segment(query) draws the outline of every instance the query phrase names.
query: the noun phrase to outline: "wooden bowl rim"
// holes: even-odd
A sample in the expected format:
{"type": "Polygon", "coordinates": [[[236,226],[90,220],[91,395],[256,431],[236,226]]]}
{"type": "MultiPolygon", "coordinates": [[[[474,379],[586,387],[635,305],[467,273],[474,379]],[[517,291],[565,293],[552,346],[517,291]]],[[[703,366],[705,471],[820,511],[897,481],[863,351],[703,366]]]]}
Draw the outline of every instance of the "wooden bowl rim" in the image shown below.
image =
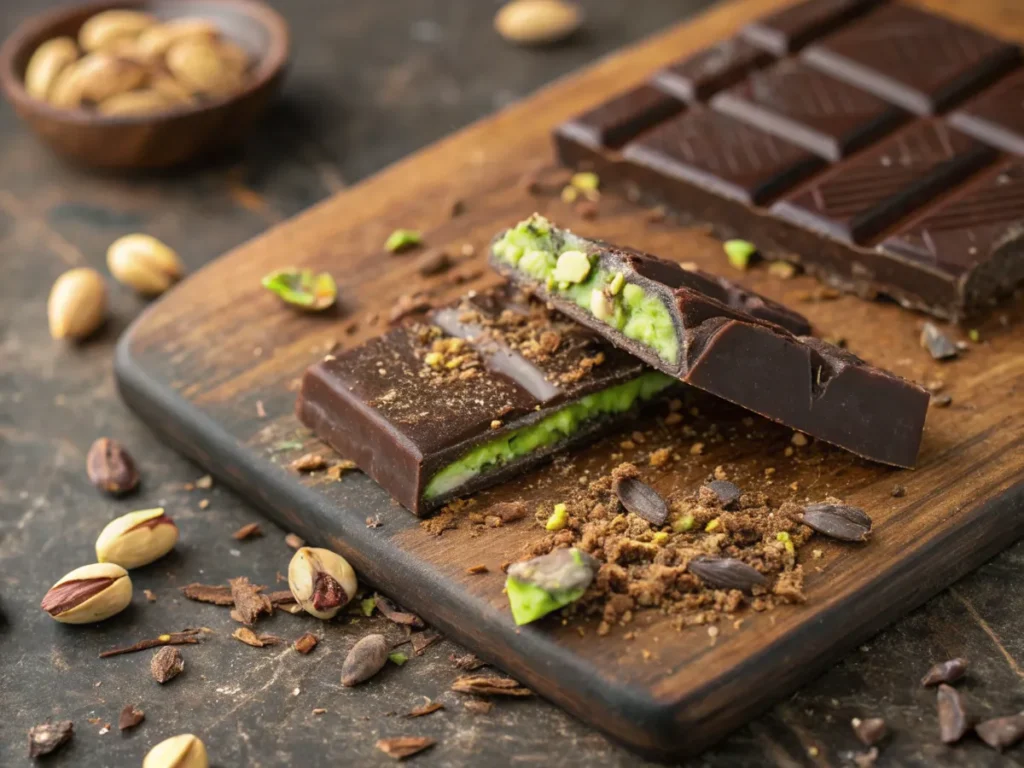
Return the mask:
{"type": "Polygon", "coordinates": [[[71,17],[84,14],[91,15],[107,10],[122,9],[141,9],[158,4],[175,5],[171,0],[90,0],[90,2],[67,5],[32,16],[22,21],[0,46],[0,86],[11,101],[19,108],[55,121],[85,126],[153,125],[168,120],[208,113],[244,99],[264,88],[287,66],[290,54],[290,33],[288,23],[276,10],[260,0],[204,0],[211,4],[237,9],[260,24],[268,32],[269,44],[244,88],[239,92],[194,106],[183,106],[148,115],[104,115],[80,108],[70,109],[59,108],[30,96],[25,89],[23,79],[15,70],[14,62],[18,54],[27,47],[31,39],[45,35],[47,31],[71,17]]]}

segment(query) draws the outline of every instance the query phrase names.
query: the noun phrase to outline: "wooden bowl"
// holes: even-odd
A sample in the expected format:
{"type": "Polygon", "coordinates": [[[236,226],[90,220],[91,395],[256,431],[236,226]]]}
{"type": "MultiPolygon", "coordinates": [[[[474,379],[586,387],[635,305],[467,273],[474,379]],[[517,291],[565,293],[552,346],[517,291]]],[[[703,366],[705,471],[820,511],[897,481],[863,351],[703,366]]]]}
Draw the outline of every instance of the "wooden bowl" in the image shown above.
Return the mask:
{"type": "Polygon", "coordinates": [[[276,11],[255,0],[102,0],[62,8],[33,17],[22,23],[0,47],[0,86],[20,117],[57,153],[87,166],[111,169],[150,169],[170,167],[240,143],[282,83],[288,61],[290,45],[288,25],[276,11]],[[109,116],[85,109],[59,109],[29,96],[22,81],[30,57],[41,43],[64,34],[75,38],[81,25],[94,14],[114,8],[128,8],[146,11],[163,20],[194,15],[216,22],[225,37],[244,47],[253,61],[245,89],[231,96],[150,115],[128,116],[109,116]]]}

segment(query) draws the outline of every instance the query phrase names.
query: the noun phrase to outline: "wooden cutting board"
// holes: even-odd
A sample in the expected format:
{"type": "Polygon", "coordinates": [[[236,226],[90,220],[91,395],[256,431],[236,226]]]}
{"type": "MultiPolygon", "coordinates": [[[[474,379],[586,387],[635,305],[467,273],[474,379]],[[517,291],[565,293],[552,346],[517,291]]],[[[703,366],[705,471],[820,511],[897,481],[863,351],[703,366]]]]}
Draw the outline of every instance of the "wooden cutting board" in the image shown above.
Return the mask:
{"type": "MultiPolygon", "coordinates": [[[[496,282],[484,267],[484,248],[495,232],[536,210],[582,233],[727,272],[720,246],[700,231],[647,220],[640,209],[606,195],[596,220],[583,220],[556,195],[531,196],[519,182],[525,167],[553,162],[549,133],[553,126],[681,56],[729,35],[742,24],[782,4],[781,0],[741,0],[601,62],[387,169],[218,259],[150,308],[122,338],[117,357],[117,376],[127,402],[172,444],[260,507],[282,527],[342,552],[365,578],[489,661],[621,742],[654,756],[670,758],[700,751],[818,673],[854,646],[1024,534],[1024,312],[1018,299],[978,325],[981,341],[953,363],[936,364],[917,346],[921,318],[893,306],[850,298],[798,305],[822,336],[841,336],[865,359],[919,381],[945,380],[953,404],[930,413],[919,465],[915,471],[891,471],[814,444],[787,458],[788,431],[759,422],[755,438],[709,444],[702,455],[686,455],[653,480],[662,491],[691,491],[719,464],[741,485],[768,490],[776,502],[838,496],[871,512],[876,534],[866,547],[814,543],[822,558],[805,557],[807,603],[762,614],[747,612],[738,628],[727,621],[713,640],[704,628],[674,629],[669,618],[651,610],[600,638],[594,621],[515,627],[507,609],[500,566],[544,534],[530,521],[477,533],[466,522],[435,537],[364,475],[349,472],[340,483],[288,471],[288,460],[322,446],[299,426],[292,412],[298,375],[337,340],[353,345],[381,331],[384,316],[400,295],[424,288],[440,300],[496,282]],[[332,271],[340,285],[339,311],[320,316],[292,312],[259,286],[262,274],[289,265],[332,271]],[[386,235],[396,227],[420,228],[428,244],[459,257],[450,273],[429,279],[417,276],[416,255],[390,256],[381,249],[386,235]],[[467,566],[487,565],[489,574],[466,576],[467,566]],[[466,205],[463,215],[450,216],[456,198],[466,205]],[[907,487],[903,498],[890,494],[897,483],[907,487]],[[365,525],[375,515],[383,525],[365,525]]],[[[597,474],[613,467],[619,440],[609,439],[574,460],[545,468],[477,498],[476,511],[507,498],[548,505],[563,498],[585,469],[597,474]]],[[[923,4],[1024,42],[1024,6],[1017,0],[931,0],[923,4]]],[[[780,280],[762,268],[729,275],[783,302],[816,285],[808,277],[780,280]]]]}

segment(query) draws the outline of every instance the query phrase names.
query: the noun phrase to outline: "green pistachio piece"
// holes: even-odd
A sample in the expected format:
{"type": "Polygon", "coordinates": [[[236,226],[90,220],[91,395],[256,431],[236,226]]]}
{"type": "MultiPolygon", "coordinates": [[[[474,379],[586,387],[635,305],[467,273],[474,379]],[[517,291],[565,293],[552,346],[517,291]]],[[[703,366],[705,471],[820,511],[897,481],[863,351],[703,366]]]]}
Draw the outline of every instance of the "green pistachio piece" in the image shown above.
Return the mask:
{"type": "Polygon", "coordinates": [[[376,607],[376,597],[369,597],[360,601],[360,608],[365,617],[371,617],[376,607]]]}
{"type": "Polygon", "coordinates": [[[578,549],[558,549],[549,554],[524,562],[516,563],[509,567],[506,588],[513,617],[517,625],[522,625],[536,620],[575,601],[583,595],[593,579],[598,567],[598,560],[578,549]]]}
{"type": "Polygon", "coordinates": [[[390,234],[385,243],[386,250],[393,253],[398,253],[412,248],[421,244],[422,240],[422,236],[419,231],[406,229],[397,229],[390,234]]]}
{"type": "Polygon", "coordinates": [[[337,288],[333,278],[328,272],[316,274],[310,269],[283,269],[274,271],[263,277],[261,284],[287,303],[312,311],[321,311],[333,305],[337,296],[337,288]]]}
{"type": "Polygon", "coordinates": [[[595,173],[591,172],[580,172],[573,175],[571,179],[571,185],[577,189],[590,191],[597,190],[600,184],[599,176],[595,173]]]}
{"type": "Polygon", "coordinates": [[[625,285],[625,278],[623,273],[619,272],[612,277],[608,287],[609,293],[613,296],[618,295],[625,285]]]}
{"type": "Polygon", "coordinates": [[[409,656],[402,652],[397,651],[389,654],[388,659],[393,663],[399,666],[403,665],[409,660],[409,656]]]}
{"type": "Polygon", "coordinates": [[[577,250],[568,250],[559,255],[553,275],[556,281],[573,284],[582,282],[588,275],[591,269],[591,263],[587,254],[577,250]]]}
{"type": "Polygon", "coordinates": [[[723,245],[725,251],[730,265],[739,270],[746,270],[757,251],[756,245],[747,241],[736,239],[726,241],[723,245]]]}
{"type": "Polygon", "coordinates": [[[555,505],[552,513],[549,517],[545,526],[547,531],[557,531],[563,529],[566,525],[568,521],[567,509],[565,503],[560,503],[555,505]]]}

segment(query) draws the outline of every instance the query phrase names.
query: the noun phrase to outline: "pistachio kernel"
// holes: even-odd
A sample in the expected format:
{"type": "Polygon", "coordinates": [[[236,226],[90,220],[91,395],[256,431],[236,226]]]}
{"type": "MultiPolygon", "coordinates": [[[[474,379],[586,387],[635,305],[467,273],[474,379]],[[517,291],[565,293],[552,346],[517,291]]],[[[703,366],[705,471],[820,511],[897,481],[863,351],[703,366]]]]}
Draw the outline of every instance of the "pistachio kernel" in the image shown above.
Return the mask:
{"type": "Polygon", "coordinates": [[[192,734],[183,734],[167,739],[153,747],[145,757],[143,763],[143,768],[209,768],[209,762],[205,746],[199,738],[192,734]]]}
{"type": "Polygon", "coordinates": [[[41,603],[41,608],[59,622],[71,624],[81,624],[102,621],[119,613],[130,603],[132,595],[132,583],[125,569],[113,563],[96,563],[78,568],[65,575],[48,590],[41,603]]]}
{"type": "Polygon", "coordinates": [[[591,270],[591,264],[590,259],[586,253],[576,250],[568,250],[559,255],[553,274],[554,279],[559,282],[574,283],[580,283],[587,277],[591,270]]]}
{"type": "Polygon", "coordinates": [[[178,527],[166,514],[163,508],[155,508],[128,513],[113,520],[104,528],[96,542],[97,560],[101,563],[114,563],[126,569],[136,568],[151,563],[169,553],[174,547],[178,539],[178,527]]]}
{"type": "Polygon", "coordinates": [[[352,599],[358,588],[355,572],[344,558],[329,550],[320,548],[302,547],[294,555],[289,565],[288,576],[289,587],[299,605],[308,613],[322,619],[331,619],[352,599]]]}
{"type": "Polygon", "coordinates": [[[291,268],[274,271],[263,277],[261,283],[263,287],[276,294],[282,301],[309,311],[321,311],[333,305],[337,297],[337,286],[332,276],[328,272],[314,274],[312,270],[291,268]]]}

